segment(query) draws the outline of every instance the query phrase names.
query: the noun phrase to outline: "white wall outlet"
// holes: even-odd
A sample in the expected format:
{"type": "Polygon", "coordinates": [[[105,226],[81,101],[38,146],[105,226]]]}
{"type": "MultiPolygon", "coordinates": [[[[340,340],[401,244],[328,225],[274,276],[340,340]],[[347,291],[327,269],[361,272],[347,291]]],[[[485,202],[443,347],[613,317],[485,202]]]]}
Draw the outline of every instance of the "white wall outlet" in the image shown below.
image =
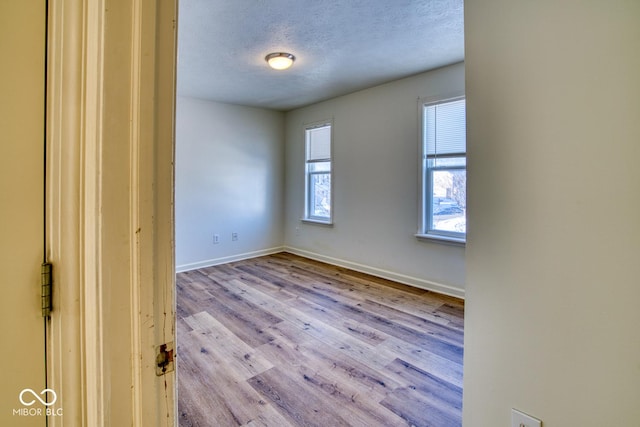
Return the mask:
{"type": "Polygon", "coordinates": [[[233,241],[237,241],[238,239],[238,234],[237,232],[233,232],[231,236],[232,240],[233,241]]]}
{"type": "Polygon", "coordinates": [[[220,238],[219,234],[214,234],[213,237],[213,243],[215,244],[219,244],[220,242],[220,238]]]}
{"type": "Polygon", "coordinates": [[[542,421],[535,418],[512,408],[512,422],[511,427],[542,427],[542,421]]]}

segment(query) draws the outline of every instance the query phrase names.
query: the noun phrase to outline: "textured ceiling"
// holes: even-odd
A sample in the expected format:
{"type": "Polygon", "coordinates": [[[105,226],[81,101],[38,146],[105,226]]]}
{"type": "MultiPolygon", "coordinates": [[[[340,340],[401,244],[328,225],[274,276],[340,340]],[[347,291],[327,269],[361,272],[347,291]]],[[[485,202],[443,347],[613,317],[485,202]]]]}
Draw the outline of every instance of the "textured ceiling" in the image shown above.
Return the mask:
{"type": "Polygon", "coordinates": [[[181,0],[179,4],[178,63],[178,94],[222,102],[282,110],[288,110],[457,62],[464,59],[463,14],[463,0],[181,0]],[[297,58],[293,67],[285,71],[270,70],[264,59],[266,54],[279,51],[293,53],[297,58]]]}

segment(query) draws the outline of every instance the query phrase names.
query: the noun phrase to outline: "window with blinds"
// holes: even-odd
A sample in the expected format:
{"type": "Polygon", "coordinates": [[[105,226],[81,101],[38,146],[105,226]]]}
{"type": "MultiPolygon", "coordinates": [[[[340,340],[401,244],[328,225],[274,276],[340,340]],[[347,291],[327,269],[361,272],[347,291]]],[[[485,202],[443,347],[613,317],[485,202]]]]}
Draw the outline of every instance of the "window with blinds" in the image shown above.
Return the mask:
{"type": "Polygon", "coordinates": [[[331,204],[332,188],[331,175],[332,171],[331,146],[332,132],[330,123],[323,123],[318,125],[310,126],[305,129],[306,151],[305,172],[305,219],[325,223],[331,223],[332,217],[332,208],[331,204]]]}
{"type": "Polygon", "coordinates": [[[440,102],[423,104],[422,160],[422,215],[419,234],[458,241],[464,241],[466,234],[466,106],[464,98],[440,102]]]}

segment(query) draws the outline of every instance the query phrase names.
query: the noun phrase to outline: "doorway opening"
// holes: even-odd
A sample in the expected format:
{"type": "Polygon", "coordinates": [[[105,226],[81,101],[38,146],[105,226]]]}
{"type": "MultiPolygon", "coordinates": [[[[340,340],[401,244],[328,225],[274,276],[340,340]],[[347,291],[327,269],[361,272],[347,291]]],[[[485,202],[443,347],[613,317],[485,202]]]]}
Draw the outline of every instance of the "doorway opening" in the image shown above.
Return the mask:
{"type": "MultiPolygon", "coordinates": [[[[367,10],[347,7],[333,13],[327,10],[331,2],[318,2],[303,10],[238,6],[224,2],[182,2],[180,11],[176,127],[176,218],[178,401],[180,423],[206,423],[211,414],[231,425],[326,425],[328,419],[340,425],[364,424],[371,425],[419,424],[425,413],[449,426],[461,423],[463,308],[463,290],[429,281],[429,275],[447,278],[443,281],[464,284],[464,250],[425,245],[406,229],[417,226],[415,191],[400,202],[395,197],[408,186],[416,186],[418,130],[415,99],[431,95],[424,88],[439,94],[457,92],[464,86],[462,6],[447,13],[458,30],[449,40],[405,40],[403,50],[420,50],[422,46],[440,46],[439,63],[421,64],[420,71],[392,71],[379,55],[395,37],[435,37],[428,31],[431,15],[418,4],[414,9],[392,11],[395,18],[374,19],[389,14],[385,2],[367,3],[367,10]],[[314,123],[333,123],[332,184],[331,219],[320,224],[305,217],[304,128],[314,123]],[[347,86],[349,67],[334,68],[328,53],[313,49],[324,42],[341,46],[337,53],[373,72],[357,72],[356,86],[347,86]],[[264,54],[280,51],[293,53],[297,60],[285,73],[268,69],[264,54]],[[324,83],[322,96],[312,98],[313,84],[330,75],[340,75],[343,82],[324,83]],[[399,404],[410,398],[420,403],[411,408],[399,404]],[[369,30],[354,30],[353,26],[369,21],[369,30]],[[284,25],[275,24],[275,15],[281,15],[284,25]],[[375,14],[376,7],[385,8],[385,14],[375,14]],[[448,294],[436,296],[426,288],[448,294]],[[432,262],[450,256],[446,263],[432,262]]],[[[424,51],[422,57],[431,60],[439,55],[424,51]]]]}

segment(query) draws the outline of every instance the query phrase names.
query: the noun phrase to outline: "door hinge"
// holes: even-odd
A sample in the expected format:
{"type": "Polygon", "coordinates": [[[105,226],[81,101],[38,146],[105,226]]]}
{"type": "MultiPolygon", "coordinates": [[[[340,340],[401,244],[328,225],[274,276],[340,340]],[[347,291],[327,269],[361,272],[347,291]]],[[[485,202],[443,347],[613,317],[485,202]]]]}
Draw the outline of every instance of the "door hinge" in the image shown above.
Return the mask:
{"type": "Polygon", "coordinates": [[[41,299],[42,317],[49,317],[52,309],[52,263],[43,263],[41,266],[41,299]]]}
{"type": "Polygon", "coordinates": [[[157,347],[156,358],[156,375],[161,376],[165,374],[174,370],[174,355],[173,342],[168,342],[170,343],[163,344],[157,347]]]}

